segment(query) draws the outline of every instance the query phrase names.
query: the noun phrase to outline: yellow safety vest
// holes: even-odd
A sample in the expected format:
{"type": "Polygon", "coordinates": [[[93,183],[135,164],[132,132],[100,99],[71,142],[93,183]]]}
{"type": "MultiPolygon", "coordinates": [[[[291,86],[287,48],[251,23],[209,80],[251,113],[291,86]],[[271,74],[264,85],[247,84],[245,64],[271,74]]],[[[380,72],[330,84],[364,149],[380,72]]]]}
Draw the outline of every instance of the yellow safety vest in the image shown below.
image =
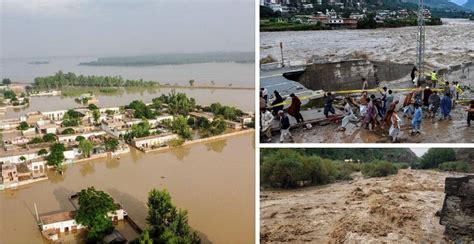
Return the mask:
{"type": "Polygon", "coordinates": [[[438,78],[437,73],[433,72],[432,72],[431,76],[431,80],[433,81],[437,81],[438,78]]]}
{"type": "Polygon", "coordinates": [[[457,84],[456,87],[457,93],[461,93],[462,91],[460,84],[457,84]]]}

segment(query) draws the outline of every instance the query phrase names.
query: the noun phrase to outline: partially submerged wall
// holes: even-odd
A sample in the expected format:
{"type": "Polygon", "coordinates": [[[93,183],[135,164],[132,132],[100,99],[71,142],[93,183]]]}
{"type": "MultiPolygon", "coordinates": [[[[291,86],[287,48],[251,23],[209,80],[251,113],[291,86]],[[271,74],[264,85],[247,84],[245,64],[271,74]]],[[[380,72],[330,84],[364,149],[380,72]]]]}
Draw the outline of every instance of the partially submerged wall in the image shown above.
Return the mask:
{"type": "Polygon", "coordinates": [[[352,60],[333,63],[317,64],[313,64],[306,66],[306,70],[295,80],[311,90],[319,90],[321,89],[326,91],[337,90],[341,90],[362,89],[362,84],[361,79],[366,78],[369,83],[369,88],[372,88],[376,86],[376,78],[380,81],[395,81],[409,75],[413,66],[408,64],[400,64],[384,62],[374,62],[366,60],[352,60]]]}
{"type": "Polygon", "coordinates": [[[445,225],[445,233],[449,239],[457,241],[474,241],[474,175],[463,177],[447,177],[445,181],[445,191],[446,195],[441,212],[440,224],[445,225]]]}

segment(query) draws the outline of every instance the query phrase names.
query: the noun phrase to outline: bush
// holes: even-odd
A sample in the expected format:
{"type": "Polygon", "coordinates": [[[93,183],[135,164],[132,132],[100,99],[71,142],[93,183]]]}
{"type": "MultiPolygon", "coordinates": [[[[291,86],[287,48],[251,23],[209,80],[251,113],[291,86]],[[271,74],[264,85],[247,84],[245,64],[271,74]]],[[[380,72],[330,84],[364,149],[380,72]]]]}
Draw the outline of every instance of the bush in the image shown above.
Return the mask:
{"type": "Polygon", "coordinates": [[[378,160],[370,163],[367,163],[363,164],[362,169],[362,174],[367,177],[382,177],[397,173],[398,172],[398,168],[392,163],[386,161],[382,161],[378,160]]]}
{"type": "Polygon", "coordinates": [[[438,168],[443,171],[449,171],[464,172],[468,172],[469,170],[469,165],[465,162],[445,162],[438,165],[438,168]]]}
{"type": "Polygon", "coordinates": [[[410,166],[406,163],[402,163],[398,165],[399,169],[408,169],[409,167],[410,166]]]}
{"type": "Polygon", "coordinates": [[[307,156],[303,155],[299,151],[292,149],[271,149],[272,151],[266,150],[262,151],[261,172],[261,179],[262,185],[267,185],[272,187],[291,188],[307,185],[314,185],[327,184],[339,180],[346,180],[351,179],[351,175],[353,171],[353,166],[349,163],[333,161],[328,159],[323,159],[317,156],[307,156]]]}
{"type": "Polygon", "coordinates": [[[181,138],[177,138],[177,139],[170,140],[168,144],[169,144],[170,147],[176,147],[182,145],[185,141],[185,140],[181,138]]]}

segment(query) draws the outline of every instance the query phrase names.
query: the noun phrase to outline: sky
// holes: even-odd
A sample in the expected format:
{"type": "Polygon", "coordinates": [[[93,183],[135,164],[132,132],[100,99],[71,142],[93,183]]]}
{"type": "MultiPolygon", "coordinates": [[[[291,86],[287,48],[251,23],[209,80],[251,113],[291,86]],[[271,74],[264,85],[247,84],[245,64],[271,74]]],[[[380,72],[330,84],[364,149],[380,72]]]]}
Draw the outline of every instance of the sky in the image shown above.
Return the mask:
{"type": "Polygon", "coordinates": [[[427,152],[429,148],[409,148],[419,157],[420,157],[425,153],[427,152]]]}
{"type": "Polygon", "coordinates": [[[468,1],[466,0],[452,0],[450,1],[459,5],[462,5],[468,1]]]}
{"type": "Polygon", "coordinates": [[[108,0],[0,0],[1,57],[74,56],[100,56],[109,55],[113,56],[168,53],[187,53],[221,51],[255,51],[255,25],[254,19],[255,9],[255,0],[108,0]]]}

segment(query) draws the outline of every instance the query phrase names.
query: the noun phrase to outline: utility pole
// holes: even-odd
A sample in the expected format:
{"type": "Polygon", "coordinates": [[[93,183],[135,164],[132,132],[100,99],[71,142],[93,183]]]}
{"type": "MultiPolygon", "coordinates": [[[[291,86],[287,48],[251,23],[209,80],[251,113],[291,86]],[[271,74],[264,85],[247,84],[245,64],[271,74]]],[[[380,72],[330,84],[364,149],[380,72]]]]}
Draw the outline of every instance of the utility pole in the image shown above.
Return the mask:
{"type": "Polygon", "coordinates": [[[284,43],[280,42],[281,57],[281,66],[284,67],[285,66],[284,63],[283,48],[283,44],[284,43]]]}
{"type": "Polygon", "coordinates": [[[425,28],[424,7],[424,0],[419,0],[418,19],[418,28],[417,49],[417,64],[419,73],[418,74],[418,82],[420,82],[424,80],[424,63],[425,41],[425,28]]]}

